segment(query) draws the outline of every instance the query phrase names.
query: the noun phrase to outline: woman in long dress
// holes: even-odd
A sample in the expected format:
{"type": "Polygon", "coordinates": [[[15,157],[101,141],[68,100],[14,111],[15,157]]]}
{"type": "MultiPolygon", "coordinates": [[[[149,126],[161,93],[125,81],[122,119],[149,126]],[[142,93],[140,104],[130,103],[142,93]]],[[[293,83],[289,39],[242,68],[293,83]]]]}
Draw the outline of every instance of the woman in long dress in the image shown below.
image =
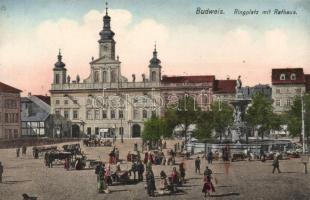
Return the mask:
{"type": "Polygon", "coordinates": [[[209,196],[211,192],[215,192],[215,189],[212,182],[212,171],[207,167],[205,172],[204,175],[204,185],[202,191],[205,195],[205,197],[206,197],[208,193],[208,197],[209,196]]]}

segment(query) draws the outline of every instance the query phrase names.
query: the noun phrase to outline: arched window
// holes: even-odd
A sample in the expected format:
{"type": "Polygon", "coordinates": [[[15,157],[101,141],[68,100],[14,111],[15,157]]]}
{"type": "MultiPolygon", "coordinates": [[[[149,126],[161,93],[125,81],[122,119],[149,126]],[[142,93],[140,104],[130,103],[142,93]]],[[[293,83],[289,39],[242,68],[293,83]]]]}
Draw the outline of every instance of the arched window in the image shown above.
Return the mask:
{"type": "Polygon", "coordinates": [[[296,80],[296,74],[294,73],[292,73],[290,77],[292,81],[293,80],[296,80]]]}
{"type": "Polygon", "coordinates": [[[102,78],[102,80],[104,83],[107,82],[107,72],[105,71],[103,71],[102,78]]]}
{"type": "Polygon", "coordinates": [[[151,81],[156,81],[156,72],[154,71],[152,71],[151,76],[151,81]]]}
{"type": "Polygon", "coordinates": [[[285,74],[282,73],[280,76],[280,80],[285,80],[286,79],[285,74]]]}
{"type": "Polygon", "coordinates": [[[99,82],[99,73],[100,72],[96,71],[94,73],[94,82],[97,83],[99,82]]]}
{"type": "Polygon", "coordinates": [[[55,79],[55,83],[58,84],[60,83],[60,78],[59,74],[56,74],[55,79]]]}

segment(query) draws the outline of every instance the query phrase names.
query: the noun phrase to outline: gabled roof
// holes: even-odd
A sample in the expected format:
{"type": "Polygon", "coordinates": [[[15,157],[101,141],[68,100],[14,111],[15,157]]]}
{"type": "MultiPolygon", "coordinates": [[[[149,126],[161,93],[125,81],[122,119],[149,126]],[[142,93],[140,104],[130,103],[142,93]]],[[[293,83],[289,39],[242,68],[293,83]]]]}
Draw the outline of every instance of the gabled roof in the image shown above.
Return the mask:
{"type": "Polygon", "coordinates": [[[236,80],[215,80],[214,83],[214,87],[213,89],[215,93],[233,93],[237,92],[235,90],[236,84],[236,80]]]}
{"type": "Polygon", "coordinates": [[[207,75],[205,76],[169,76],[163,76],[162,78],[162,82],[165,83],[198,83],[213,82],[215,80],[215,76],[211,75],[207,75]]]}
{"type": "Polygon", "coordinates": [[[122,63],[118,60],[114,60],[103,56],[101,57],[100,57],[96,59],[91,61],[90,64],[95,64],[100,63],[98,64],[105,63],[122,63]]]}
{"type": "Polygon", "coordinates": [[[47,104],[50,105],[50,96],[38,95],[33,95],[35,96],[47,104]]]}
{"type": "Polygon", "coordinates": [[[305,82],[304,74],[303,69],[304,68],[278,68],[276,69],[272,69],[272,84],[304,84],[305,82]],[[296,75],[296,79],[294,80],[291,79],[291,75],[294,73],[296,75]],[[281,73],[285,75],[285,80],[280,80],[281,73]]]}
{"type": "Polygon", "coordinates": [[[0,83],[0,92],[14,93],[18,93],[22,92],[22,91],[18,89],[8,85],[1,82],[0,83]]]}

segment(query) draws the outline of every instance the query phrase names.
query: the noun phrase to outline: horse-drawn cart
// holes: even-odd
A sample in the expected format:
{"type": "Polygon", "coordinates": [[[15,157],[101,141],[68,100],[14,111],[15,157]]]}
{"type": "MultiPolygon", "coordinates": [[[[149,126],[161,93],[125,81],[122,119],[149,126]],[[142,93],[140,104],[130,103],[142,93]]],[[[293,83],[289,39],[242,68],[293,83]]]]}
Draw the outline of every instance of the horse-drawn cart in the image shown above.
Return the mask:
{"type": "Polygon", "coordinates": [[[112,180],[113,182],[117,182],[123,184],[128,184],[130,180],[129,173],[128,171],[118,171],[116,172],[115,172],[111,174],[112,180]]]}

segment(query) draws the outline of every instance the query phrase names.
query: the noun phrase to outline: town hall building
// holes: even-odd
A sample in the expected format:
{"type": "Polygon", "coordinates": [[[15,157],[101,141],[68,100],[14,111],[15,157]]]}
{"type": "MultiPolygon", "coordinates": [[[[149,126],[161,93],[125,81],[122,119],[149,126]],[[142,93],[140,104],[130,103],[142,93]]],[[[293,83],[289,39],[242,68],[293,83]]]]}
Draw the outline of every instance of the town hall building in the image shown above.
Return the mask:
{"type": "Polygon", "coordinates": [[[71,133],[65,136],[80,137],[85,134],[90,135],[114,136],[127,138],[140,137],[145,121],[149,119],[152,115],[163,116],[166,108],[171,102],[175,102],[186,95],[193,96],[202,109],[209,109],[213,99],[221,97],[226,98],[234,96],[235,92],[236,80],[216,80],[214,75],[184,76],[168,76],[162,75],[162,68],[160,59],[158,57],[158,52],[155,45],[148,67],[149,71],[148,75],[142,74],[142,81],[136,81],[136,75],[133,74],[130,81],[121,74],[121,63],[116,53],[116,43],[114,39],[115,34],[111,29],[111,19],[106,8],[106,13],[103,19],[103,28],[100,33],[99,46],[99,55],[97,59],[92,59],[90,63],[91,69],[89,76],[81,81],[79,75],[73,81],[67,73],[66,66],[62,59],[61,53],[59,51],[58,59],[53,70],[54,73],[53,82],[51,86],[51,110],[52,114],[59,115],[71,121],[71,133]]]}

